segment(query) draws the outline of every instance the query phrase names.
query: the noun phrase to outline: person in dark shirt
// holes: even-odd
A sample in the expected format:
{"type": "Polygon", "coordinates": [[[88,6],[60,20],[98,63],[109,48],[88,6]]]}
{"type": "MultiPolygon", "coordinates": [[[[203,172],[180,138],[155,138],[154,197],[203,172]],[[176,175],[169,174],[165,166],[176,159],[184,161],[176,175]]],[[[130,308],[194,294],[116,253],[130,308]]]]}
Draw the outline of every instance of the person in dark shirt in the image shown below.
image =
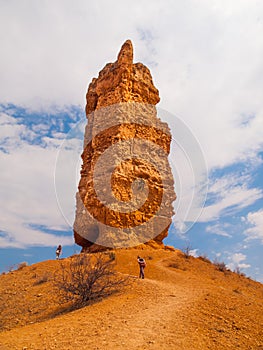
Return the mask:
{"type": "Polygon", "coordinates": [[[144,279],[145,275],[144,277],[144,268],[146,267],[146,263],[144,259],[139,256],[137,257],[137,261],[139,265],[140,270],[139,277],[140,278],[144,279]]]}
{"type": "Polygon", "coordinates": [[[59,259],[62,252],[62,246],[60,245],[59,244],[56,250],[56,259],[59,259]]]}

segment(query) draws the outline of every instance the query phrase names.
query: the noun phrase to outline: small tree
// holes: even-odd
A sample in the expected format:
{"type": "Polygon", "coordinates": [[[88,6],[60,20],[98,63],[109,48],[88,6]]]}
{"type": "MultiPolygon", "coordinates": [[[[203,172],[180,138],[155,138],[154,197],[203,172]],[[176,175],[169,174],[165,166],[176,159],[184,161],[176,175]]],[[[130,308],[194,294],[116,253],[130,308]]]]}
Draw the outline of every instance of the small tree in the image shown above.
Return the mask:
{"type": "Polygon", "coordinates": [[[121,277],[114,268],[115,263],[108,255],[101,253],[92,254],[86,253],[82,253],[75,256],[69,261],[61,261],[60,268],[56,273],[54,277],[54,284],[56,289],[58,290],[61,302],[67,302],[72,301],[77,308],[88,304],[103,297],[105,297],[119,290],[121,286],[123,286],[127,280],[127,277],[121,277]]]}
{"type": "Polygon", "coordinates": [[[188,242],[184,249],[183,248],[183,253],[185,258],[188,259],[191,257],[192,248],[190,243],[188,242]]]}

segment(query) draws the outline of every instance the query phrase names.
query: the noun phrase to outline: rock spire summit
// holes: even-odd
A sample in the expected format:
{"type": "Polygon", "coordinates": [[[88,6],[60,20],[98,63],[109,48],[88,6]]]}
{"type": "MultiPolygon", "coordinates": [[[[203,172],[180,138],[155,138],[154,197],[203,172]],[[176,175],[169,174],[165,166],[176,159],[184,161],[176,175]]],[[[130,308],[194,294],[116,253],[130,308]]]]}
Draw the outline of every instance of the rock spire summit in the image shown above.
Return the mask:
{"type": "Polygon", "coordinates": [[[118,64],[133,64],[133,46],[131,40],[126,40],[124,44],[122,46],[120,52],[119,51],[117,62],[118,60],[118,64]]]}

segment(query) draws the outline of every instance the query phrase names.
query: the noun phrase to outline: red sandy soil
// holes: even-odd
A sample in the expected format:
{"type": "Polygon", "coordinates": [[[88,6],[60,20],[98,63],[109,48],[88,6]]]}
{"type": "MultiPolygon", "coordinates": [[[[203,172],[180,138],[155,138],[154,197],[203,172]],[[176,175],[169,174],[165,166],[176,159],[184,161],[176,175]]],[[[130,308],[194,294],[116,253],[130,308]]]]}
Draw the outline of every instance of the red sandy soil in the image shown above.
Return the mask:
{"type": "Polygon", "coordinates": [[[116,251],[116,270],[122,274],[131,275],[132,284],[123,288],[120,292],[91,305],[71,312],[57,302],[57,296],[54,292],[52,277],[60,265],[59,261],[51,260],[32,265],[0,276],[0,350],[24,350],[53,349],[68,350],[72,349],[107,350],[129,349],[133,350],[152,349],[190,350],[225,349],[263,350],[263,285],[248,278],[229,271],[219,271],[217,267],[204,259],[191,257],[187,258],[180,251],[156,250],[144,247],[144,249],[129,249],[116,251]],[[147,260],[146,277],[143,281],[138,278],[137,255],[143,256],[147,260]]]}

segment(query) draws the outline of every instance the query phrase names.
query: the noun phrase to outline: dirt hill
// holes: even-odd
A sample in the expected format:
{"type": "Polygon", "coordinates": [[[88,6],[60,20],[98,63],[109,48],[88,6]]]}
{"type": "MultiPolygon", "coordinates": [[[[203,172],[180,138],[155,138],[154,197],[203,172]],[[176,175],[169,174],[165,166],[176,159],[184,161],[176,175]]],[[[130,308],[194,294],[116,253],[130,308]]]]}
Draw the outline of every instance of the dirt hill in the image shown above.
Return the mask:
{"type": "Polygon", "coordinates": [[[176,349],[194,350],[215,349],[263,349],[263,285],[238,274],[228,271],[220,271],[219,267],[202,258],[185,257],[181,251],[157,250],[146,248],[142,250],[132,249],[116,251],[116,268],[120,273],[131,275],[132,283],[120,292],[92,305],[70,312],[57,303],[57,296],[53,292],[52,277],[61,262],[52,260],[39,263],[0,276],[0,307],[1,317],[0,350],[58,349],[62,350],[77,349],[102,350],[121,349],[176,349]],[[137,278],[138,270],[136,258],[138,254],[147,260],[146,277],[143,281],[137,278]]]}

